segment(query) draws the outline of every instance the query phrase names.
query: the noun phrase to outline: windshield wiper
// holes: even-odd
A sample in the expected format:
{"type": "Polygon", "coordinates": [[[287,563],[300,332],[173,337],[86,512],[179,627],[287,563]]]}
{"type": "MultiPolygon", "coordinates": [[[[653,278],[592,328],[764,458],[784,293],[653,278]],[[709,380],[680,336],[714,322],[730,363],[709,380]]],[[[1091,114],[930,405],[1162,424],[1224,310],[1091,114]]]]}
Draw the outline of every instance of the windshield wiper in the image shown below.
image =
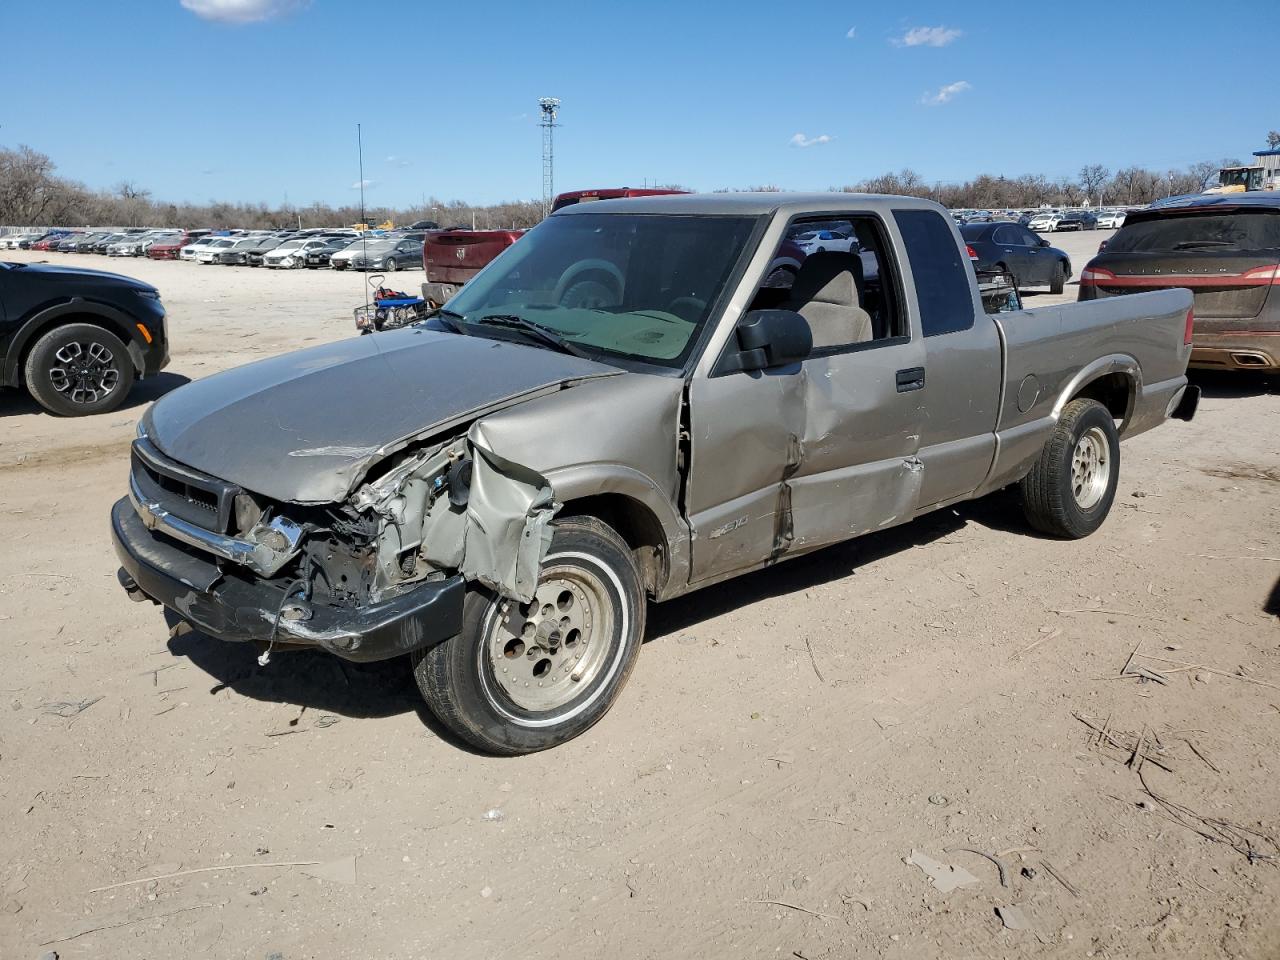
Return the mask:
{"type": "Polygon", "coordinates": [[[1225,241],[1201,239],[1203,240],[1192,240],[1182,241],[1175,244],[1172,249],[1176,250],[1206,247],[1237,247],[1236,243],[1225,241]]]}
{"type": "Polygon", "coordinates": [[[436,319],[451,332],[465,335],[465,330],[462,325],[461,321],[465,319],[463,315],[455,311],[443,308],[439,308],[431,315],[431,319],[436,319]]]}
{"type": "Polygon", "coordinates": [[[550,329],[520,316],[512,314],[495,314],[481,317],[475,323],[517,330],[542,343],[560,352],[583,358],[590,359],[590,353],[571,343],[550,329]]]}

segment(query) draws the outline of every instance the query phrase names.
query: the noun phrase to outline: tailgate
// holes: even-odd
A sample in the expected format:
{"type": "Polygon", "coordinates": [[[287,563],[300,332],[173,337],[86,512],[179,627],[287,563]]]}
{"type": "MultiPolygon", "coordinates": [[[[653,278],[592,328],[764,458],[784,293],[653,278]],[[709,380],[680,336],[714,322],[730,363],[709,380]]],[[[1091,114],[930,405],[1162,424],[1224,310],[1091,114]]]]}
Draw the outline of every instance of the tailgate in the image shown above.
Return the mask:
{"type": "Polygon", "coordinates": [[[1252,320],[1261,313],[1280,277],[1280,255],[1210,253],[1198,252],[1193,255],[1130,253],[1105,254],[1097,259],[1082,280],[1095,290],[1098,298],[1145,291],[1183,287],[1192,290],[1196,320],[1252,320]]]}
{"type": "Polygon", "coordinates": [[[429,234],[424,243],[424,266],[428,281],[456,283],[464,283],[495,258],[512,243],[518,234],[505,231],[451,231],[429,234]]]}

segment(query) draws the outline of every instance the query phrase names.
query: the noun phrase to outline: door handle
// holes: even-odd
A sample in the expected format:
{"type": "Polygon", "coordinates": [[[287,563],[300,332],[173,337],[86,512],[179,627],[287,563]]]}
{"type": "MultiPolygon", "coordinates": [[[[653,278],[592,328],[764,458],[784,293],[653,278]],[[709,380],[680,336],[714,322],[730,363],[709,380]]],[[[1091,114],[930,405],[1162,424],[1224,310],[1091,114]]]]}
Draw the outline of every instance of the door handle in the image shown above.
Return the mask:
{"type": "Polygon", "coordinates": [[[896,371],[896,384],[897,392],[908,392],[923,389],[925,385],[925,367],[912,367],[896,371]]]}

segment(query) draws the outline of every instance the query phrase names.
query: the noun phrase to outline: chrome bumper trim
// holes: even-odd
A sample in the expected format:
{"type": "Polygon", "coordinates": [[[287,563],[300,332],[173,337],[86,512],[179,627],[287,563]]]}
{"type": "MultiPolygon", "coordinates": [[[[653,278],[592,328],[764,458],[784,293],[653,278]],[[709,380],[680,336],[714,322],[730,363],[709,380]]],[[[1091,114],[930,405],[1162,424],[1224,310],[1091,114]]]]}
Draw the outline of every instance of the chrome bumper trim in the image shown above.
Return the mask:
{"type": "Polygon", "coordinates": [[[277,517],[253,530],[279,536],[281,547],[274,547],[264,542],[236,538],[210,531],[172,514],[157,501],[147,498],[138,487],[135,477],[130,476],[129,497],[139,517],[148,529],[158,531],[188,545],[222,558],[245,566],[264,577],[271,577],[295,555],[304,531],[302,527],[283,517],[277,517]]]}

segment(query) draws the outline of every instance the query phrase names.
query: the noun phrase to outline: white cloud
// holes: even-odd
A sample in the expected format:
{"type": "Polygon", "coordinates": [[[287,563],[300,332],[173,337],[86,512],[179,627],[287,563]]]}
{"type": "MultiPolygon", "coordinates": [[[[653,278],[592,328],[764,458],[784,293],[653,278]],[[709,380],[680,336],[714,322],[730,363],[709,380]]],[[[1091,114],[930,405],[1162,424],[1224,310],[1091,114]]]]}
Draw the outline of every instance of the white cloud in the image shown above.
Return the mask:
{"type": "Polygon", "coordinates": [[[355,190],[361,189],[362,187],[367,188],[374,186],[377,181],[370,179],[365,179],[363,180],[358,180],[350,185],[350,189],[355,190]]]}
{"type": "Polygon", "coordinates": [[[290,13],[307,5],[311,0],[180,0],[182,6],[199,17],[210,21],[234,24],[244,24],[266,20],[290,13]]]}
{"type": "Polygon", "coordinates": [[[854,39],[856,34],[856,26],[849,28],[846,34],[846,39],[854,39]]]}
{"type": "Polygon", "coordinates": [[[802,133],[797,133],[789,140],[789,144],[796,147],[805,148],[817,145],[821,145],[829,143],[833,139],[831,136],[824,134],[814,137],[807,137],[802,133]]]}
{"type": "Polygon", "coordinates": [[[959,94],[971,89],[971,83],[962,80],[941,87],[934,94],[926,93],[922,96],[921,103],[930,106],[939,106],[947,103],[959,94]]]}
{"type": "Polygon", "coordinates": [[[934,27],[917,27],[907,30],[902,37],[892,41],[896,46],[913,47],[919,46],[942,47],[948,45],[963,35],[962,30],[940,26],[934,27]]]}

